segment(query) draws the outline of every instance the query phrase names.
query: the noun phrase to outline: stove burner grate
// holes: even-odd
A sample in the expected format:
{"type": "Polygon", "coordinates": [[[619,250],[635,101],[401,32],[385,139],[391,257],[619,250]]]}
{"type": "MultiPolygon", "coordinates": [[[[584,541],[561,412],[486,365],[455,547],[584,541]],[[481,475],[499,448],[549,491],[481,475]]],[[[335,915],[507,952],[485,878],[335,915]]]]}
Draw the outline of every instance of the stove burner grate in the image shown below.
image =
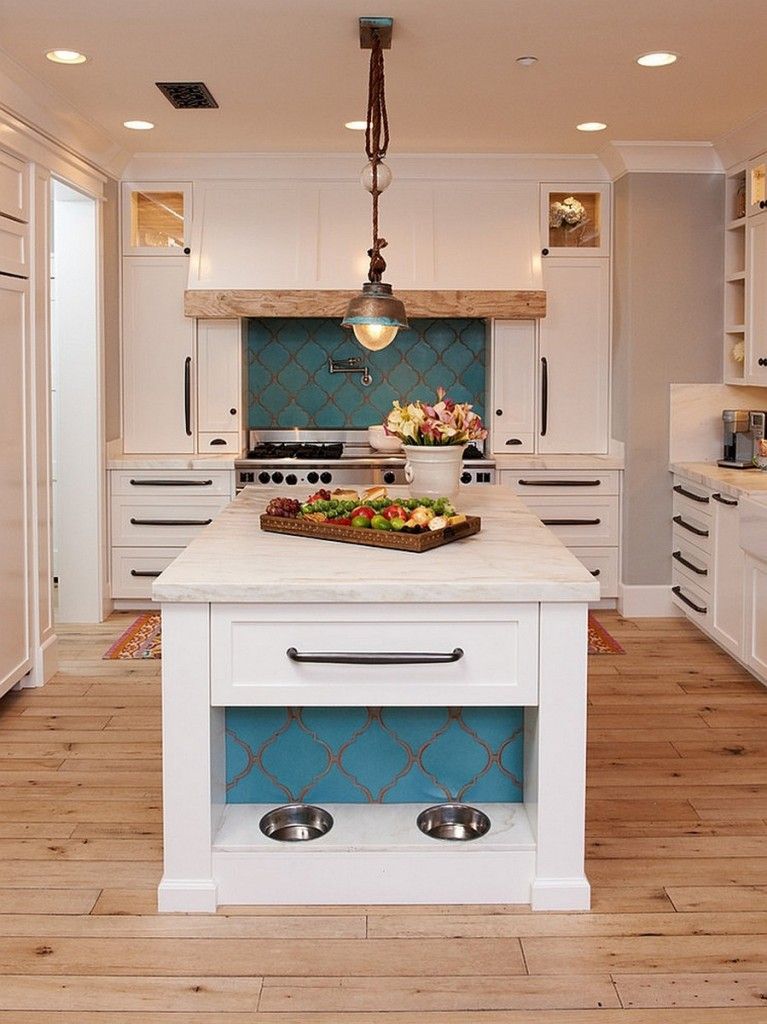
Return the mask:
{"type": "Polygon", "coordinates": [[[309,461],[322,461],[337,460],[342,457],[343,446],[341,442],[318,443],[302,442],[264,442],[257,445],[248,452],[248,459],[270,460],[291,458],[309,461]]]}

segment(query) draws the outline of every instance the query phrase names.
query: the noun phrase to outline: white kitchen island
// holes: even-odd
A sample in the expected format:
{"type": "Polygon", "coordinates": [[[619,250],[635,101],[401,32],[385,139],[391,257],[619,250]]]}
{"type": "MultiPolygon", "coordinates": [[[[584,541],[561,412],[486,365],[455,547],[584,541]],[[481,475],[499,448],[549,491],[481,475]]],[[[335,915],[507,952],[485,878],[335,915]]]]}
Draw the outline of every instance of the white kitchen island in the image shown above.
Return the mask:
{"type": "Polygon", "coordinates": [[[225,904],[523,903],[537,909],[588,910],[591,892],[584,871],[587,602],[599,598],[598,582],[509,489],[466,489],[457,503],[461,510],[483,517],[480,534],[421,555],[261,532],[258,518],[272,494],[247,488],[162,574],[152,588],[163,614],[164,874],[158,890],[160,911],[213,911],[225,904]],[[259,831],[260,816],[277,804],[226,803],[225,709],[230,708],[427,708],[441,705],[524,709],[524,794],[522,802],[476,804],[491,818],[490,832],[470,842],[446,842],[427,837],[415,827],[423,805],[408,803],[325,803],[336,824],[327,834],[310,842],[278,843],[259,831]],[[400,665],[354,665],[342,659],[365,652],[395,654],[400,665]],[[289,657],[288,651],[339,654],[338,663],[308,663],[289,657]],[[416,663],[422,653],[444,655],[440,663],[416,663]]]}

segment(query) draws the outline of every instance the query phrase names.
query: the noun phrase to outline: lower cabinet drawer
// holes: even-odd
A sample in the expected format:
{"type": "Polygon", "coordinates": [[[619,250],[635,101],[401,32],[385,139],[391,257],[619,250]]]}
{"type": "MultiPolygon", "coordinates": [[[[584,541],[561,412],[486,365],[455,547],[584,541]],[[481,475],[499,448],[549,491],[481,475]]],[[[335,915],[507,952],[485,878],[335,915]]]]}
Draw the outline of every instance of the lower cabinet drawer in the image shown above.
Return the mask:
{"type": "Polygon", "coordinates": [[[226,497],[232,496],[234,470],[142,470],[110,470],[111,494],[138,497],[178,498],[183,501],[193,497],[206,498],[219,495],[226,497]]]}
{"type": "Polygon", "coordinates": [[[691,620],[698,623],[707,625],[710,619],[710,596],[701,589],[686,576],[675,568],[672,571],[672,598],[691,620]]]}
{"type": "Polygon", "coordinates": [[[602,599],[618,597],[618,548],[584,548],[572,547],[572,552],[600,583],[600,595],[602,599]]]}
{"type": "Polygon", "coordinates": [[[504,469],[501,473],[502,483],[510,486],[521,495],[563,496],[570,497],[578,495],[586,496],[619,495],[619,471],[591,472],[557,471],[551,470],[509,471],[504,469]]]}
{"type": "Polygon", "coordinates": [[[198,434],[198,450],[201,452],[223,453],[229,451],[239,453],[242,447],[240,433],[236,432],[217,433],[213,432],[207,433],[202,432],[198,434]]]}
{"type": "Polygon", "coordinates": [[[112,500],[111,521],[112,543],[115,547],[126,546],[186,546],[229,502],[228,496],[221,498],[193,498],[187,501],[172,498],[165,501],[154,497],[139,498],[115,496],[112,500]]]}
{"type": "Polygon", "coordinates": [[[672,523],[674,550],[682,546],[690,546],[707,554],[711,547],[711,520],[708,516],[686,511],[678,511],[675,503],[672,523]]]}
{"type": "Polygon", "coordinates": [[[698,589],[708,594],[711,590],[711,576],[710,557],[708,552],[689,543],[676,528],[673,532],[672,561],[674,571],[684,577],[698,589]]]}
{"type": "Polygon", "coordinates": [[[416,617],[406,606],[373,605],[333,605],[331,618],[317,618],[322,614],[317,607],[213,605],[211,609],[211,701],[216,706],[322,706],[370,705],[375,706],[524,705],[538,702],[538,605],[489,605],[484,609],[430,605],[419,606],[416,617]]]}
{"type": "Polygon", "coordinates": [[[153,581],[181,552],[184,548],[112,548],[112,597],[116,599],[134,598],[139,599],[152,599],[151,589],[153,581]]]}
{"type": "Polygon", "coordinates": [[[601,499],[590,497],[557,497],[545,498],[536,496],[529,499],[523,498],[528,508],[553,530],[566,546],[574,548],[588,546],[617,546],[619,538],[619,498],[607,496],[601,499]]]}

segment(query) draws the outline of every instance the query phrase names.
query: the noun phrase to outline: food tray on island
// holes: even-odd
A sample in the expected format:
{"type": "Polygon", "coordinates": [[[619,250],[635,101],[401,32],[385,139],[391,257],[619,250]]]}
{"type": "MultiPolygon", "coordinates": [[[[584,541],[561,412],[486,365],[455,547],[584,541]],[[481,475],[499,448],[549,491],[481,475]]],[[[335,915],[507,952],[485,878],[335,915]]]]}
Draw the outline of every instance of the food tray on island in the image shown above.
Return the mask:
{"type": "Polygon", "coordinates": [[[263,531],[394,550],[420,552],[431,550],[478,533],[481,528],[481,518],[457,513],[448,499],[389,498],[384,487],[367,489],[361,496],[352,491],[338,490],[332,493],[321,490],[302,503],[292,498],[276,498],[270,502],[265,513],[260,516],[260,526],[263,531]],[[367,518],[367,524],[359,525],[367,518]]]}

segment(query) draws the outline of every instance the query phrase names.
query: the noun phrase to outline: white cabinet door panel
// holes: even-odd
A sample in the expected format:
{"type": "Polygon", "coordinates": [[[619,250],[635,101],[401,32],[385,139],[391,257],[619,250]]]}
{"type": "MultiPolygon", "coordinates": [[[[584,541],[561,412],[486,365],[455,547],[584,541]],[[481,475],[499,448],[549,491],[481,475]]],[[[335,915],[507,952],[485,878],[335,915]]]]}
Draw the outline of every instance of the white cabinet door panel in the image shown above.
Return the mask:
{"type": "Polygon", "coordinates": [[[29,277],[29,261],[28,248],[29,226],[25,224],[0,216],[0,273],[25,277],[29,277]]]}
{"type": "Polygon", "coordinates": [[[533,321],[494,321],[492,325],[490,383],[487,419],[491,430],[491,450],[497,454],[533,453],[534,446],[535,400],[535,327],[533,321]]]}
{"type": "Polygon", "coordinates": [[[738,503],[733,499],[723,495],[713,501],[712,544],[713,548],[714,580],[711,622],[711,630],[714,637],[721,645],[741,657],[743,645],[743,594],[744,552],[740,545],[738,503]],[[735,502],[732,506],[721,502],[735,502]]]}
{"type": "Polygon", "coordinates": [[[21,221],[27,222],[29,218],[27,168],[24,163],[11,155],[0,151],[0,215],[11,217],[21,221]]]}
{"type": "Polygon", "coordinates": [[[746,555],[745,565],[746,646],[745,655],[746,663],[764,678],[767,678],[767,604],[767,563],[746,555]]]}
{"type": "Polygon", "coordinates": [[[745,376],[751,383],[767,384],[767,212],[749,219],[746,226],[746,295],[745,376]]]}
{"type": "MultiPolygon", "coordinates": [[[[198,429],[199,433],[218,434],[239,431],[242,411],[242,338],[239,320],[199,320],[197,324],[197,353],[198,429]]],[[[200,445],[200,450],[207,450],[208,445],[200,445]]]]}

